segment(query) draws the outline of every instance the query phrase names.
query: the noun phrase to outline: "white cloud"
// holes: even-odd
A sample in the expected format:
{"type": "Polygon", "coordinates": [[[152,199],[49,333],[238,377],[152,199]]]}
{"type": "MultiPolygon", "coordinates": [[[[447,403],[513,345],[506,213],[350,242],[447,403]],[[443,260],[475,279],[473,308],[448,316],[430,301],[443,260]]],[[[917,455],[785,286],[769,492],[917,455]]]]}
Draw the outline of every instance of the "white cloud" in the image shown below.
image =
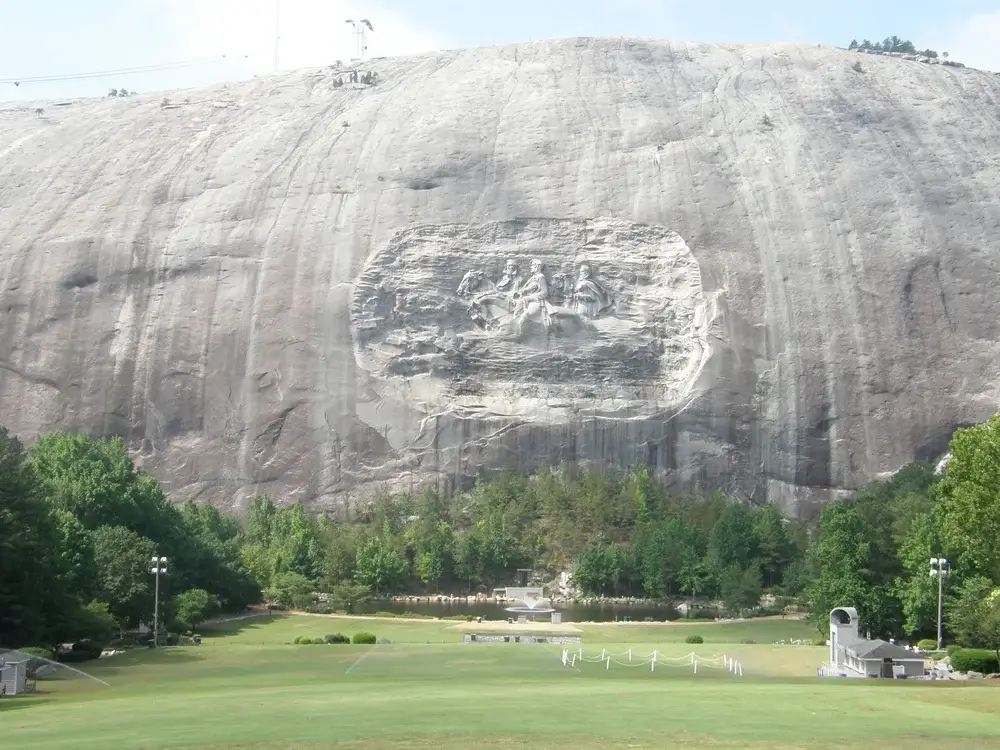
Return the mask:
{"type": "Polygon", "coordinates": [[[356,55],[356,41],[352,27],[345,19],[369,18],[375,30],[367,33],[367,57],[414,54],[447,47],[446,40],[434,32],[421,28],[397,14],[381,10],[371,3],[336,0],[168,0],[172,20],[172,34],[177,40],[179,53],[186,59],[226,55],[230,59],[243,59],[242,66],[253,73],[268,72],[273,68],[276,15],[280,19],[279,70],[327,65],[337,60],[348,60],[356,55]]]}
{"type": "Polygon", "coordinates": [[[951,58],[972,67],[994,71],[1000,71],[1000,12],[974,15],[928,34],[929,46],[940,51],[948,51],[951,58]]]}

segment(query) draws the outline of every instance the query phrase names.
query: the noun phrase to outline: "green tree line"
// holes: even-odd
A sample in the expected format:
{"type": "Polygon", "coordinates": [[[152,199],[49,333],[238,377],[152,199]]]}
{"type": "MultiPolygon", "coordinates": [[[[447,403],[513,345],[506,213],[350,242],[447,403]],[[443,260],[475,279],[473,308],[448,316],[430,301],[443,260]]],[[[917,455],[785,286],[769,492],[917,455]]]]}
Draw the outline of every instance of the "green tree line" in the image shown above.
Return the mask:
{"type": "Polygon", "coordinates": [[[771,506],[671,492],[641,467],[622,472],[590,472],[568,467],[530,475],[502,474],[465,492],[386,495],[340,515],[308,514],[299,503],[287,508],[267,497],[254,497],[242,517],[224,515],[204,503],[171,503],[156,480],[135,469],[123,441],[65,434],[45,435],[28,449],[0,428],[0,645],[11,647],[106,639],[150,620],[153,606],[152,556],[168,556],[170,572],[162,581],[165,624],[190,630],[213,612],[238,610],[261,601],[284,608],[309,608],[319,593],[348,611],[368,597],[402,593],[459,593],[485,591],[514,581],[518,568],[532,568],[552,579],[569,570],[583,595],[663,598],[688,597],[719,599],[730,612],[743,612],[757,608],[764,592],[799,600],[813,612],[822,633],[830,608],[855,605],[872,635],[931,635],[936,628],[937,582],[928,575],[928,558],[947,556],[955,565],[947,581],[946,624],[952,637],[974,645],[990,640],[980,623],[999,622],[1000,582],[1000,418],[955,434],[947,471],[938,476],[930,465],[914,464],[825,509],[816,525],[786,520],[771,506]]]}
{"type": "MultiPolygon", "coordinates": [[[[903,39],[894,35],[885,38],[882,42],[872,41],[866,38],[859,42],[857,39],[853,39],[848,46],[848,50],[877,51],[919,55],[930,58],[938,58],[938,52],[932,49],[918,50],[912,41],[903,39]]],[[[949,57],[946,51],[943,56],[949,57]]]]}
{"type": "Polygon", "coordinates": [[[1000,500],[1000,414],[985,423],[957,431],[950,444],[951,457],[941,474],[928,464],[912,464],[887,481],[874,484],[850,500],[834,503],[824,509],[808,558],[806,601],[821,632],[825,632],[828,612],[838,605],[856,606],[863,626],[874,636],[936,637],[938,606],[938,578],[930,576],[932,557],[950,560],[951,574],[944,579],[944,633],[946,640],[965,646],[1000,650],[1000,500]]]}
{"type": "Polygon", "coordinates": [[[99,643],[152,619],[154,585],[151,560],[155,555],[169,558],[169,575],[163,579],[165,623],[189,629],[217,609],[241,609],[260,599],[260,588],[241,561],[241,524],[206,505],[170,503],[155,479],[137,472],[121,439],[97,440],[78,435],[54,434],[41,437],[29,450],[0,427],[0,646],[11,648],[29,645],[52,649],[59,644],[89,640],[99,643]]]}
{"type": "Polygon", "coordinates": [[[703,498],[672,494],[652,479],[645,468],[619,474],[543,470],[532,476],[507,474],[478,484],[469,492],[444,497],[430,489],[413,499],[408,494],[382,497],[350,519],[308,516],[299,505],[283,510],[267,497],[253,500],[247,517],[243,561],[263,587],[269,602],[283,607],[308,604],[310,590],[325,591],[344,602],[344,591],[361,588],[375,595],[403,593],[477,592],[515,581],[518,568],[531,568],[553,580],[561,571],[570,571],[583,595],[661,598],[681,596],[721,597],[730,609],[742,611],[756,607],[764,590],[794,596],[804,587],[805,553],[808,536],[806,525],[784,520],[775,508],[734,504],[719,496],[703,498]]]}

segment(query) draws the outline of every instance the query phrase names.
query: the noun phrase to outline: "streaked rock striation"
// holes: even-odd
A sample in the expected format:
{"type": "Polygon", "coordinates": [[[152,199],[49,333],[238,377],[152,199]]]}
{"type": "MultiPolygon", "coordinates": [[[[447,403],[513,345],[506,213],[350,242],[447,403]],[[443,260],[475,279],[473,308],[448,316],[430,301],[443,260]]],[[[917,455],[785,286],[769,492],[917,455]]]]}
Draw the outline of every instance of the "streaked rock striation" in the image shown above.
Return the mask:
{"type": "Polygon", "coordinates": [[[680,487],[716,488],[778,503],[789,514],[810,515],[829,498],[916,458],[939,459],[954,428],[989,417],[997,406],[1000,293],[1000,79],[987,73],[872,55],[855,71],[856,53],[808,46],[715,46],[626,39],[572,39],[366,62],[369,84],[351,83],[343,69],[305,71],[210,89],[104,100],[0,105],[0,420],[23,437],[58,428],[126,436],[140,461],[176,494],[234,506],[260,491],[325,509],[387,489],[466,484],[482,471],[573,463],[608,467],[643,462],[680,487]]]}

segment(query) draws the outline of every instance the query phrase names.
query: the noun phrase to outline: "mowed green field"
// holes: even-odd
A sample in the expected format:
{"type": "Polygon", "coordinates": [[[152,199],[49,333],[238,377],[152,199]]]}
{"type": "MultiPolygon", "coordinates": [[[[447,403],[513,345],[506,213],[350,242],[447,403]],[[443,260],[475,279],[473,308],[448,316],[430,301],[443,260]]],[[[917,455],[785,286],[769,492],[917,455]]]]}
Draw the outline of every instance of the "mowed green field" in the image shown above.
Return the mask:
{"type": "Polygon", "coordinates": [[[562,646],[464,643],[448,622],[410,622],[289,616],[248,620],[203,629],[203,646],[135,651],[84,665],[88,672],[111,684],[110,689],[82,679],[40,681],[43,695],[0,699],[0,743],[3,747],[99,749],[156,748],[511,748],[707,747],[832,748],[855,747],[910,748],[1000,747],[1000,695],[993,681],[970,683],[818,679],[814,672],[825,656],[825,648],[767,645],[778,639],[811,638],[815,632],[796,621],[763,621],[721,625],[583,625],[584,655],[597,657],[603,648],[622,654],[610,668],[587,661],[574,668],[561,665],[562,646]],[[680,657],[693,650],[705,660],[726,654],[743,662],[743,678],[704,665],[695,676],[689,664],[629,667],[625,653],[630,647],[636,660],[656,649],[665,656],[680,657]],[[367,630],[388,641],[375,646],[289,645],[296,636],[367,630]],[[696,631],[707,643],[688,647],[683,638],[696,631]]]}

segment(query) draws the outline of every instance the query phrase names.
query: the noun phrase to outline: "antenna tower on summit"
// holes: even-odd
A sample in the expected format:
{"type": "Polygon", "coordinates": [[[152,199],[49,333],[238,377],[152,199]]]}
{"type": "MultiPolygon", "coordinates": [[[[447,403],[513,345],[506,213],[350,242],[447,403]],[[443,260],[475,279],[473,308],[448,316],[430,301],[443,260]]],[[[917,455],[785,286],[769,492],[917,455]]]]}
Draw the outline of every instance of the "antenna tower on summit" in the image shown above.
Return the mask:
{"type": "Polygon", "coordinates": [[[357,41],[357,60],[363,60],[367,49],[366,40],[366,29],[370,31],[374,31],[372,24],[368,19],[363,19],[357,20],[349,19],[345,22],[354,25],[355,34],[357,41]]]}

